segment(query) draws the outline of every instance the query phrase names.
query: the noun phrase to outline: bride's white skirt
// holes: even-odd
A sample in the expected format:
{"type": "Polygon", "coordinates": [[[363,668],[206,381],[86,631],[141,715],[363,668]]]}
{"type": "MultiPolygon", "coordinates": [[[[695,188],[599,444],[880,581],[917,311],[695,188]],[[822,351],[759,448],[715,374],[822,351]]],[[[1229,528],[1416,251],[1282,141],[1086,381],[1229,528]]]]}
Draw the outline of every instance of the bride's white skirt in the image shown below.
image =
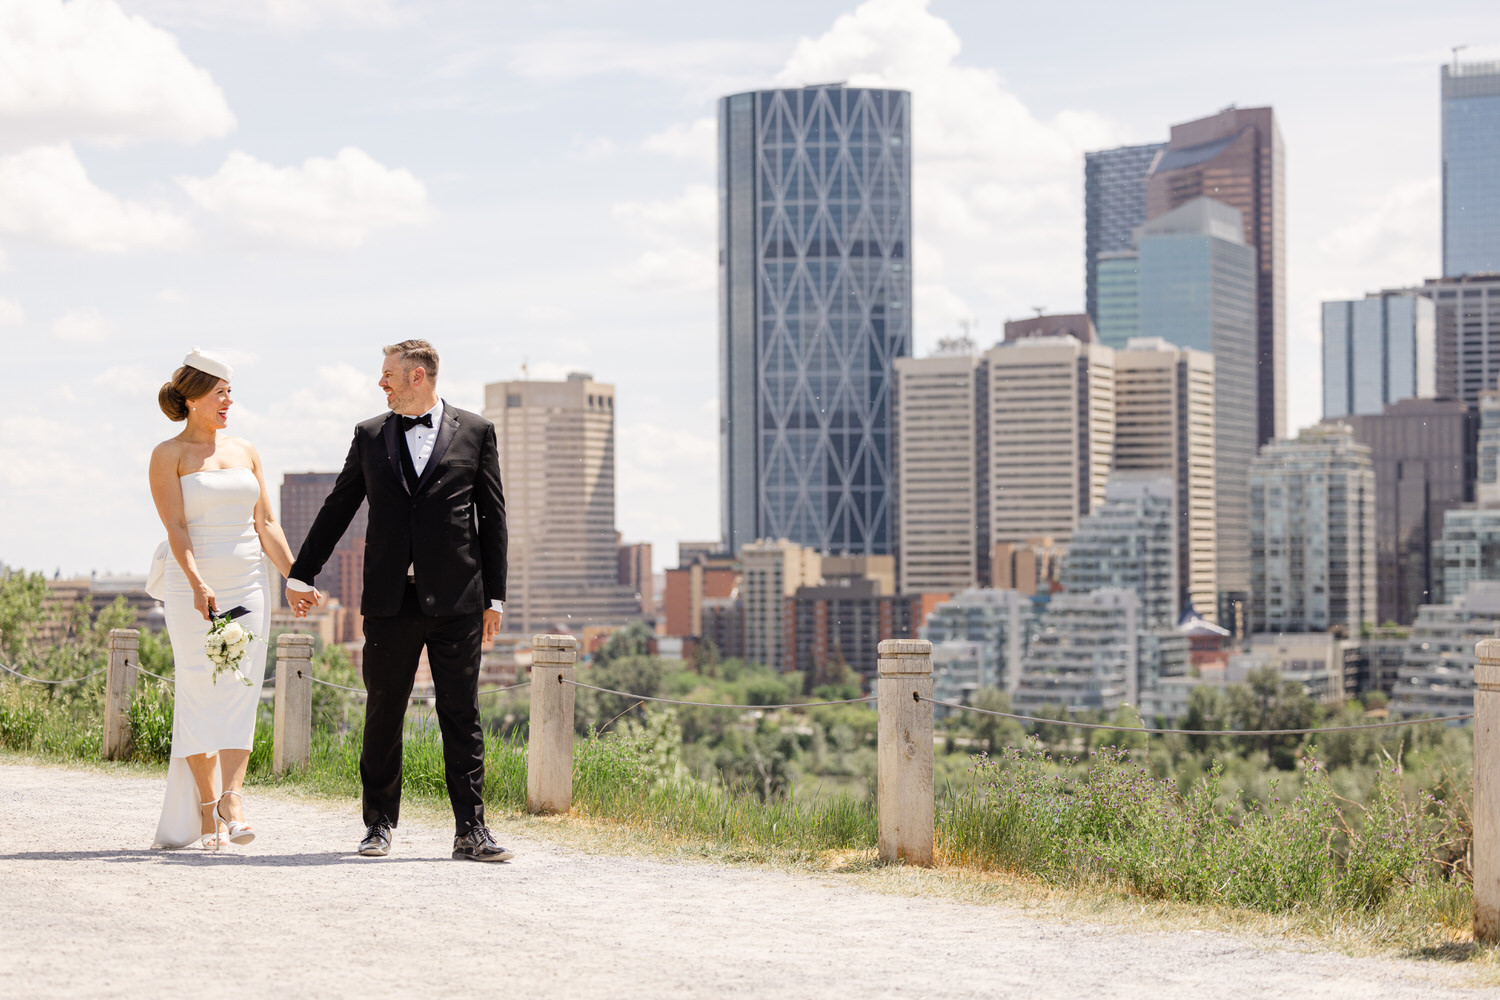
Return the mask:
{"type": "MultiPolygon", "coordinates": [[[[270,591],[270,575],[253,525],[189,525],[198,570],[215,593],[217,608],[222,611],[244,605],[251,613],[237,620],[259,638],[249,645],[239,668],[251,685],[247,686],[227,671],[213,681],[213,667],[203,648],[209,624],[193,607],[193,594],[176,560],[169,560],[166,578],[165,618],[175,661],[175,680],[172,748],[164,802],[153,848],[178,848],[196,843],[201,836],[201,800],[198,788],[185,758],[194,754],[214,754],[223,749],[251,749],[266,662],[270,591]]],[[[221,791],[217,766],[214,770],[214,798],[221,791]]]]}

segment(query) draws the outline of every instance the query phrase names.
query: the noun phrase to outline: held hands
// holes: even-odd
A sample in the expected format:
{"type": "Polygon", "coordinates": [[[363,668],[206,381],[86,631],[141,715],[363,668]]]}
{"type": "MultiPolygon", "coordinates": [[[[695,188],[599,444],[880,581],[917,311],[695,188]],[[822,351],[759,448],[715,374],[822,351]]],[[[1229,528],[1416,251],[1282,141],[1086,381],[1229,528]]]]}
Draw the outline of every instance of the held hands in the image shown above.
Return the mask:
{"type": "Polygon", "coordinates": [[[500,631],[501,619],[501,613],[487,608],[483,613],[482,632],[482,644],[487,647],[491,645],[500,631]]]}
{"type": "Polygon", "coordinates": [[[311,609],[324,603],[323,595],[315,587],[310,591],[303,591],[293,590],[289,585],[285,592],[287,604],[294,612],[295,617],[305,618],[311,609]]]}

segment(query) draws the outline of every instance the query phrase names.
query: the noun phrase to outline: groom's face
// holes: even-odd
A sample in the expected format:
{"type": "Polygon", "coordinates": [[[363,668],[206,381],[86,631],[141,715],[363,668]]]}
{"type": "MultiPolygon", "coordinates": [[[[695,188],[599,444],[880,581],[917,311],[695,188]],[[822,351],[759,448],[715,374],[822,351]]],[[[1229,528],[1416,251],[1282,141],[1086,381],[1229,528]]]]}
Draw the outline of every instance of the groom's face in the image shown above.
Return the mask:
{"type": "Polygon", "coordinates": [[[406,413],[415,400],[417,395],[412,376],[414,366],[410,366],[397,354],[386,355],[383,363],[381,376],[378,383],[386,395],[388,406],[395,412],[406,413]]]}

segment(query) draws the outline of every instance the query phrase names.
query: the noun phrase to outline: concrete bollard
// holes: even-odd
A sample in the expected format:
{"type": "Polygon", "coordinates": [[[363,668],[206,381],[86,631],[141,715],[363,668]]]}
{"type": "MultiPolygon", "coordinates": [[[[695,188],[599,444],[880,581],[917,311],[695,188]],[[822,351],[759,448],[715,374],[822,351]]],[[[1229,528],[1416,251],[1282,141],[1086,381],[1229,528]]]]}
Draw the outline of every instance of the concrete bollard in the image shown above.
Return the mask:
{"type": "Polygon", "coordinates": [[[1500,766],[1491,772],[1489,765],[1500,753],[1500,639],[1487,639],[1477,642],[1474,695],[1474,755],[1472,808],[1472,863],[1473,873],[1474,937],[1477,942],[1495,942],[1500,939],[1500,766]]]}
{"type": "Polygon", "coordinates": [[[278,636],[273,719],[273,773],[281,773],[295,767],[305,767],[310,760],[311,726],[311,659],[314,641],[312,635],[285,633],[278,636]]]}
{"type": "Polygon", "coordinates": [[[889,863],[899,861],[930,867],[934,862],[934,780],[932,648],[930,641],[896,639],[879,642],[877,784],[878,846],[880,859],[889,863]]]}
{"type": "Polygon", "coordinates": [[[570,635],[534,635],[530,693],[531,702],[528,749],[527,808],[531,813],[566,813],[571,809],[573,758],[575,689],[573,685],[578,641],[570,635]]]}
{"type": "Polygon", "coordinates": [[[102,753],[105,759],[122,759],[128,752],[130,737],[129,715],[137,674],[139,639],[139,630],[131,628],[110,629],[108,640],[107,678],[102,753]]]}

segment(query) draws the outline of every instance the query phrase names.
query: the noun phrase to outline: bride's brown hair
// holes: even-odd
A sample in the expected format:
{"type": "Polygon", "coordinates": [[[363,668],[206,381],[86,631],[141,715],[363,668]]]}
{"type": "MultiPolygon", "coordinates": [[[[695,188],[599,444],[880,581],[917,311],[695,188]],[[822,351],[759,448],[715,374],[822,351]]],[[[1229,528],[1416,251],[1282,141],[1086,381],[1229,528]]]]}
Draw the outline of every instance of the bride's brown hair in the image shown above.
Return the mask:
{"type": "Polygon", "coordinates": [[[188,415],[188,402],[205,396],[214,390],[220,380],[219,377],[190,366],[183,365],[175,371],[171,380],[163,385],[159,391],[158,402],[165,415],[172,421],[184,421],[188,415]]]}

